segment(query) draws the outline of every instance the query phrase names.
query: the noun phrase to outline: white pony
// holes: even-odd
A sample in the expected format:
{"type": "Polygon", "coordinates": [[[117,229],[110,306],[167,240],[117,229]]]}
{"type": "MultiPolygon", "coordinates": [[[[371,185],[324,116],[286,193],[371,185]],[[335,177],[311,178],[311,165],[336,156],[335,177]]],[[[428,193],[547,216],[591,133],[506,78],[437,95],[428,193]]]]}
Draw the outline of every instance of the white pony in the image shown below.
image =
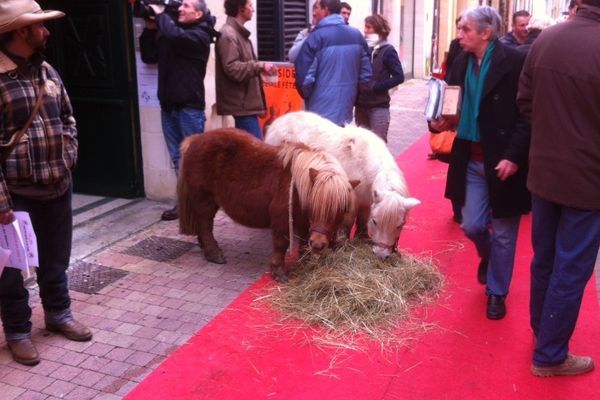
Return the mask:
{"type": "Polygon", "coordinates": [[[408,211],[420,203],[417,199],[410,197],[404,177],[382,139],[369,130],[352,125],[340,127],[315,113],[300,111],[288,113],[276,119],[267,130],[265,142],[271,144],[279,144],[283,142],[299,142],[328,152],[337,158],[345,169],[349,179],[362,182],[355,189],[357,200],[357,236],[364,237],[369,233],[373,242],[373,251],[379,258],[386,259],[396,248],[400,233],[406,221],[408,211]]]}

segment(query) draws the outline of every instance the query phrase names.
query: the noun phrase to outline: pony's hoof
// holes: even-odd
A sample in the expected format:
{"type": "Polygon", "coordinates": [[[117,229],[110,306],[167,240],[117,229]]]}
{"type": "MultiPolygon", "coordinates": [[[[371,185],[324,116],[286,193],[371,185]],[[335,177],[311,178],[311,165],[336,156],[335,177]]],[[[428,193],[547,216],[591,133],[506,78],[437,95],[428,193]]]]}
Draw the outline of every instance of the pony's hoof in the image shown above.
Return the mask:
{"type": "Polygon", "coordinates": [[[210,262],[220,264],[225,264],[226,260],[222,253],[220,251],[213,254],[207,253],[205,253],[205,259],[210,262]]]}

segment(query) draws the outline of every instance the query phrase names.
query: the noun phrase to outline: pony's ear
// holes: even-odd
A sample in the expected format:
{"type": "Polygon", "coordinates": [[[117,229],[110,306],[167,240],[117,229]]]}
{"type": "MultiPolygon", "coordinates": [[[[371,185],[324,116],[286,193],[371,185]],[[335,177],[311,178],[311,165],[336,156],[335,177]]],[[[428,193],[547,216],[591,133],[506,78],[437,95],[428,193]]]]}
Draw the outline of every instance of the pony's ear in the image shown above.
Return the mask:
{"type": "Polygon", "coordinates": [[[357,187],[360,183],[362,181],[358,180],[351,180],[349,181],[353,189],[357,187]]]}
{"type": "Polygon", "coordinates": [[[422,203],[417,199],[415,198],[404,198],[403,201],[403,206],[408,210],[409,210],[418,205],[422,203]]]}
{"type": "Polygon", "coordinates": [[[380,195],[377,190],[374,190],[372,194],[373,202],[374,204],[379,203],[382,199],[380,195]]]}
{"type": "Polygon", "coordinates": [[[309,168],[309,176],[312,184],[314,184],[315,181],[319,173],[319,171],[313,168],[309,168]]]}

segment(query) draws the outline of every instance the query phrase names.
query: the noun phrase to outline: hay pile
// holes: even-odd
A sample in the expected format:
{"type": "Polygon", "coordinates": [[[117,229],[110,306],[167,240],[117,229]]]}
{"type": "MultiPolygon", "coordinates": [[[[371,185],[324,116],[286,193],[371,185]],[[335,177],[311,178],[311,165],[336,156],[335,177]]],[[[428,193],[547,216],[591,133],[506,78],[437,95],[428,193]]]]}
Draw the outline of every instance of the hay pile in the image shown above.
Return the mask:
{"type": "Polygon", "coordinates": [[[443,278],[430,260],[420,260],[405,254],[401,256],[396,253],[383,262],[372,253],[371,246],[363,241],[352,241],[333,252],[321,257],[306,256],[298,262],[294,270],[295,277],[287,284],[274,288],[267,299],[283,314],[282,319],[295,318],[310,326],[323,326],[328,337],[347,338],[359,334],[366,334],[373,339],[388,343],[391,339],[390,335],[401,321],[409,315],[411,308],[430,299],[441,289],[443,278]]]}

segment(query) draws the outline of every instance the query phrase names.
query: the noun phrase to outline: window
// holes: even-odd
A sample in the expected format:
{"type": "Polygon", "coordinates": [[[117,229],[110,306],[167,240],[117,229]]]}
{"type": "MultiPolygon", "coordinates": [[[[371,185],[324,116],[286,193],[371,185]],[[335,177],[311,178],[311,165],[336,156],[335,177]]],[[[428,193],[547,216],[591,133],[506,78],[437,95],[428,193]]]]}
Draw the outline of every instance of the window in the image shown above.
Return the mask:
{"type": "Polygon", "coordinates": [[[258,59],[262,61],[286,61],[287,53],[297,35],[300,31],[308,26],[309,21],[308,2],[305,0],[256,0],[258,59]]]}

